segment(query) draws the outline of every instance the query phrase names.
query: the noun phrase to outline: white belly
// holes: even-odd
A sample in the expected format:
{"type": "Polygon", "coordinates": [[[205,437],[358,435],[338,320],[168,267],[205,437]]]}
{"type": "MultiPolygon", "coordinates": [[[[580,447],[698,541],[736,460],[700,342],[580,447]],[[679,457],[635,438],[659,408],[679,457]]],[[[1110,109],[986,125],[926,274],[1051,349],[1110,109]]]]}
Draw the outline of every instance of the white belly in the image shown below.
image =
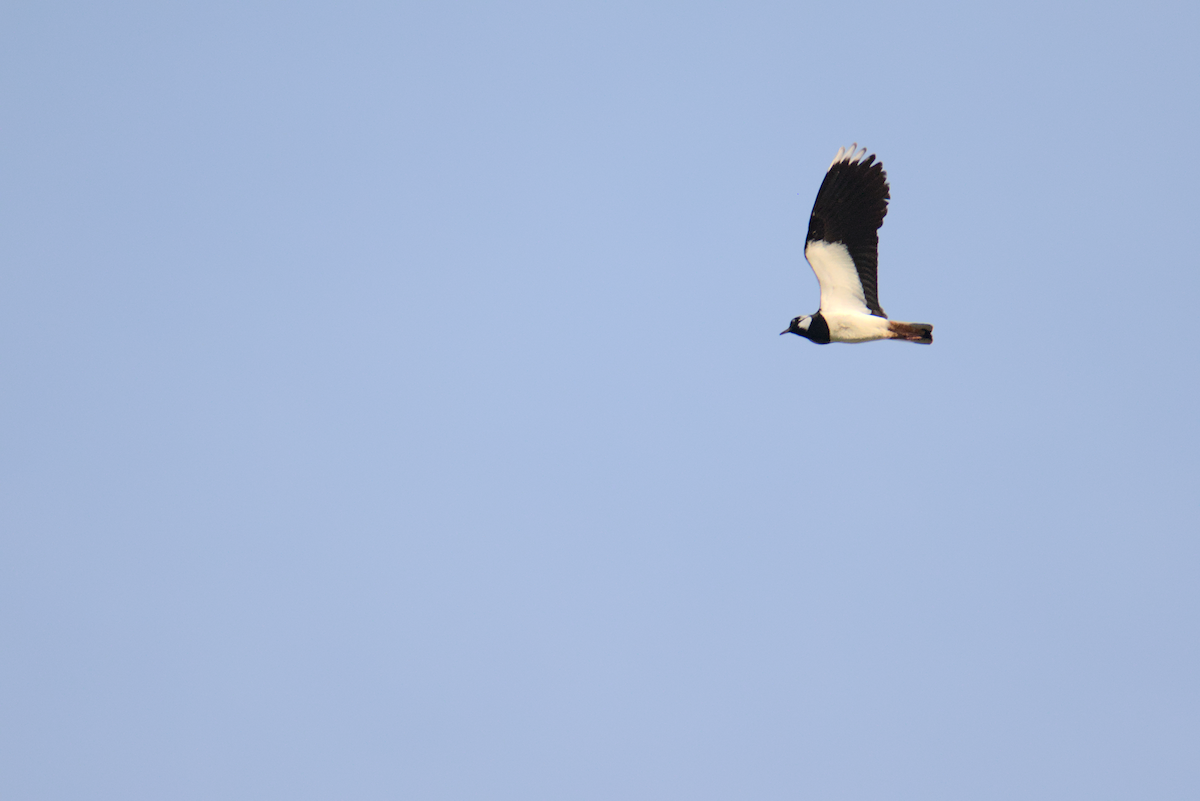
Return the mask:
{"type": "Polygon", "coordinates": [[[826,314],[822,312],[830,331],[830,338],[832,342],[847,342],[852,343],[891,338],[888,319],[866,314],[826,314]]]}

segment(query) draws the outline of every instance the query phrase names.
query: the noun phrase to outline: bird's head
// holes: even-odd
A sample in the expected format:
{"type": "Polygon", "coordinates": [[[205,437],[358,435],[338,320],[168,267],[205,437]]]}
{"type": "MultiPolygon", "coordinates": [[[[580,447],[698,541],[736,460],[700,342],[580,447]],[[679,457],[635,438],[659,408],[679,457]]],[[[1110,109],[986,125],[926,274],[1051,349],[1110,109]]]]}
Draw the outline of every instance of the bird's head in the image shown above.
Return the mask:
{"type": "Polygon", "coordinates": [[[828,344],[830,340],[830,329],[823,315],[819,311],[818,314],[798,316],[791,321],[788,328],[781,333],[781,335],[791,333],[807,339],[816,344],[828,344]]]}
{"type": "Polygon", "coordinates": [[[787,329],[781,332],[782,335],[790,333],[807,338],[809,337],[809,331],[812,321],[812,316],[804,315],[792,319],[787,329]]]}

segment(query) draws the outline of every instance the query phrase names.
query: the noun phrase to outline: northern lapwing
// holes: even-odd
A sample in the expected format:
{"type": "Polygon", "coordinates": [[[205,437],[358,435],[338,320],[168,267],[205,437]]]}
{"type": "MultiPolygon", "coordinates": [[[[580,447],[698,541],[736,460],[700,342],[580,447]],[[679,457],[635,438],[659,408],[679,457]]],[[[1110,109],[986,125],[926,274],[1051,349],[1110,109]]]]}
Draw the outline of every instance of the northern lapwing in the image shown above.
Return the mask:
{"type": "Polygon", "coordinates": [[[795,317],[783,334],[792,333],[820,344],[835,342],[855,343],[883,339],[897,339],[925,344],[932,344],[932,324],[889,321],[878,300],[877,268],[878,256],[878,231],[887,212],[890,191],[885,172],[875,156],[853,144],[850,149],[839,148],[820,187],[810,219],[804,254],[820,283],[820,306],[817,314],[795,317]]]}

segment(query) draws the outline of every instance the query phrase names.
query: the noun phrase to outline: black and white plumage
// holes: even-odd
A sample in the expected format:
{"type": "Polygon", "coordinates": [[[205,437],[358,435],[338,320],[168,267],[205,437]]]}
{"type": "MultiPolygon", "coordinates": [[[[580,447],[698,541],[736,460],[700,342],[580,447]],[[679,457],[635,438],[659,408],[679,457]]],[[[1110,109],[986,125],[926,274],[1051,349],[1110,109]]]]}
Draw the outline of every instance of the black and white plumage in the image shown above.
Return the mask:
{"type": "Polygon", "coordinates": [[[887,212],[890,191],[885,172],[875,156],[855,145],[839,149],[826,174],[813,207],[806,239],[805,255],[820,284],[820,308],[816,314],[796,317],[782,334],[793,333],[819,344],[834,342],[854,343],[882,339],[898,339],[925,344],[932,344],[932,325],[888,320],[878,300],[878,231],[887,212]]]}

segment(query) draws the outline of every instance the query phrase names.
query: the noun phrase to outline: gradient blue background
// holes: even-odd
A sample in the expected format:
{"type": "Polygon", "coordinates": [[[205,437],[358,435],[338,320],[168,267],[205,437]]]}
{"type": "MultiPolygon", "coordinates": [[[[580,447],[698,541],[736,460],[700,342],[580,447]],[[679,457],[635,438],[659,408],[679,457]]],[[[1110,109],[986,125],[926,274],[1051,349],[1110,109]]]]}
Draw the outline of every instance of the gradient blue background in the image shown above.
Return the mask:
{"type": "Polygon", "coordinates": [[[1200,17],[1193,3],[153,3],[6,3],[0,16],[0,796],[10,799],[1194,799],[1200,796],[1200,355],[1196,342],[1200,17]],[[935,345],[818,346],[777,333],[819,299],[801,250],[811,204],[830,158],[853,140],[880,154],[894,191],[881,242],[881,301],[894,318],[935,323],[935,345]]]}

